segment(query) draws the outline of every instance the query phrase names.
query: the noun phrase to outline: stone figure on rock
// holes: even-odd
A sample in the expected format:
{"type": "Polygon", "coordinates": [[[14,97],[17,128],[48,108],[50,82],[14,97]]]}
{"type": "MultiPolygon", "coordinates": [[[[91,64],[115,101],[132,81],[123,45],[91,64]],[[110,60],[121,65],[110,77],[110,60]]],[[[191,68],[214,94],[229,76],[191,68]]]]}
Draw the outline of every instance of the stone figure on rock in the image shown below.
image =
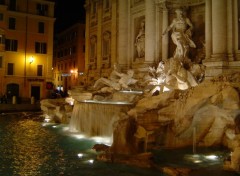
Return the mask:
{"type": "Polygon", "coordinates": [[[156,91],[157,92],[161,93],[166,91],[175,90],[173,89],[185,90],[189,88],[194,87],[198,85],[198,81],[197,81],[192,73],[184,67],[184,64],[178,59],[173,57],[169,59],[164,61],[160,61],[157,68],[149,67],[149,74],[150,78],[147,79],[147,85],[152,87],[148,95],[149,96],[154,95],[156,91]]]}
{"type": "Polygon", "coordinates": [[[171,36],[173,43],[176,45],[176,49],[174,55],[175,58],[183,59],[186,58],[187,55],[189,50],[189,47],[196,48],[196,46],[194,42],[193,42],[191,38],[192,34],[193,26],[189,18],[185,17],[184,16],[183,11],[182,9],[178,9],[174,12],[176,12],[176,18],[174,18],[172,22],[166,29],[163,33],[162,35],[164,35],[171,30],[172,30],[172,32],[171,36]]]}
{"type": "Polygon", "coordinates": [[[118,83],[119,79],[120,79],[119,74],[120,70],[117,64],[114,64],[113,69],[113,70],[110,74],[109,78],[100,77],[102,78],[100,78],[94,83],[93,88],[95,89],[99,89],[105,86],[113,87],[114,89],[119,90],[120,90],[121,87],[120,86],[118,83]]]}
{"type": "Polygon", "coordinates": [[[191,87],[194,87],[198,85],[197,81],[196,80],[192,74],[191,72],[186,69],[185,69],[183,64],[179,59],[175,58],[170,58],[169,61],[169,69],[167,72],[166,80],[166,84],[171,87],[173,88],[171,89],[176,89],[185,90],[191,87]]]}
{"type": "Polygon", "coordinates": [[[114,69],[111,73],[109,78],[104,78],[102,77],[97,80],[94,85],[93,88],[98,90],[99,89],[106,86],[111,87],[115,90],[128,89],[130,85],[136,84],[138,80],[137,80],[133,78],[134,74],[134,71],[130,69],[130,70],[127,71],[127,73],[124,73],[117,71],[117,67],[115,66],[114,65],[114,69]]]}

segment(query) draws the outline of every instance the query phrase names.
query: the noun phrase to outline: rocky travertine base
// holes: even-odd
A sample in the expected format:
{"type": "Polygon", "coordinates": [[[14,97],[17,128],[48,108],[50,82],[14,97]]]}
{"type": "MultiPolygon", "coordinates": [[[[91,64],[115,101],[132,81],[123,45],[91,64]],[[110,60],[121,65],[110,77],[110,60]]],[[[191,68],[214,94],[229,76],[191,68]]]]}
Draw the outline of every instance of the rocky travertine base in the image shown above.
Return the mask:
{"type": "Polygon", "coordinates": [[[41,103],[41,109],[45,115],[47,115],[50,120],[54,122],[60,123],[64,123],[68,124],[70,120],[72,112],[73,106],[67,103],[66,103],[65,99],[61,98],[59,99],[47,99],[41,100],[40,105],[41,103]]]}

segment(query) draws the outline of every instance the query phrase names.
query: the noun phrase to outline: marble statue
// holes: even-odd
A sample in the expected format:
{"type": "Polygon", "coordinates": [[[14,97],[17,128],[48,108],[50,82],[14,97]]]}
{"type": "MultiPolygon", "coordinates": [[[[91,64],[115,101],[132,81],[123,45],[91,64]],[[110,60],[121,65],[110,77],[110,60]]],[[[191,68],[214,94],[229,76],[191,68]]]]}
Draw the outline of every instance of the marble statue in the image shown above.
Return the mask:
{"type": "Polygon", "coordinates": [[[120,84],[118,84],[118,82],[120,79],[118,65],[116,64],[114,64],[113,70],[110,74],[109,78],[100,77],[102,78],[100,78],[94,83],[93,88],[95,89],[99,89],[105,86],[113,87],[114,89],[119,90],[121,89],[120,84]]]}
{"type": "Polygon", "coordinates": [[[149,72],[150,78],[149,78],[145,81],[148,82],[147,84],[152,86],[152,90],[151,88],[149,95],[148,93],[148,96],[154,95],[153,94],[158,91],[159,92],[163,92],[165,87],[166,87],[165,80],[166,80],[165,67],[165,63],[164,61],[160,61],[156,69],[153,67],[149,67],[149,72]]]}
{"type": "Polygon", "coordinates": [[[169,69],[167,73],[166,82],[166,84],[173,88],[173,89],[177,89],[184,90],[188,89],[188,88],[197,86],[198,84],[191,72],[184,68],[183,63],[178,59],[173,57],[169,59],[169,69]]]}
{"type": "MultiPolygon", "coordinates": [[[[157,68],[149,67],[149,75],[150,77],[146,80],[148,86],[152,86],[152,87],[148,95],[148,96],[152,96],[154,93],[158,91],[160,93],[167,91],[174,90],[174,89],[185,90],[198,85],[198,82],[194,76],[190,71],[190,70],[185,69],[183,63],[177,58],[173,57],[165,61],[160,61],[157,68]]],[[[198,73],[195,74],[198,75],[198,73]]]]}
{"type": "Polygon", "coordinates": [[[143,58],[145,55],[145,23],[144,19],[141,23],[141,26],[138,34],[136,38],[135,44],[137,52],[137,57],[139,58],[143,58]]]}
{"type": "Polygon", "coordinates": [[[173,42],[176,46],[176,51],[175,49],[174,57],[181,59],[185,58],[187,56],[189,49],[189,47],[196,48],[196,47],[195,43],[191,40],[193,26],[189,18],[185,17],[184,18],[183,11],[180,9],[178,9],[174,12],[176,12],[176,18],[174,18],[172,22],[166,29],[163,33],[162,35],[165,35],[168,31],[172,30],[172,32],[171,37],[173,42]]]}
{"type": "Polygon", "coordinates": [[[118,71],[116,66],[114,66],[114,70],[111,73],[109,78],[103,78],[103,77],[98,79],[95,83],[93,87],[95,89],[99,89],[105,86],[111,87],[116,90],[127,89],[129,88],[129,86],[134,84],[137,83],[137,80],[133,78],[134,74],[134,71],[132,70],[128,70],[127,73],[123,73],[118,71]]]}

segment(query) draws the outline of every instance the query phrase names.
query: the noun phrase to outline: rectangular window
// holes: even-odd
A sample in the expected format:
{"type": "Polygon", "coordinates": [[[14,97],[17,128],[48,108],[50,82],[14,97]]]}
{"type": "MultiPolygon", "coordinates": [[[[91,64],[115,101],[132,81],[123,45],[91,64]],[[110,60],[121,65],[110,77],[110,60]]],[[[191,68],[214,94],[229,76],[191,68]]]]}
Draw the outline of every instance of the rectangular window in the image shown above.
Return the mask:
{"type": "Polygon", "coordinates": [[[7,75],[13,75],[14,68],[14,64],[12,63],[8,63],[8,66],[7,75]]]}
{"type": "Polygon", "coordinates": [[[16,40],[6,39],[5,42],[5,50],[8,51],[17,51],[18,45],[18,41],[16,40]]]}
{"type": "Polygon", "coordinates": [[[49,15],[48,14],[48,5],[44,4],[39,4],[38,2],[36,9],[37,7],[37,11],[38,15],[45,16],[49,15]]]}
{"type": "Polygon", "coordinates": [[[83,53],[85,53],[85,45],[83,45],[83,53]]]}
{"type": "Polygon", "coordinates": [[[3,56],[0,56],[0,68],[2,68],[3,62],[3,56]]]}
{"type": "Polygon", "coordinates": [[[14,11],[16,11],[16,0],[10,0],[9,3],[9,10],[14,11]]]}
{"type": "Polygon", "coordinates": [[[9,29],[15,30],[16,26],[16,19],[11,17],[9,19],[9,29]]]}
{"type": "Polygon", "coordinates": [[[38,33],[44,33],[44,23],[43,22],[39,22],[38,25],[38,33]]]}
{"type": "Polygon", "coordinates": [[[3,21],[3,13],[0,13],[0,21],[3,21]]]}
{"type": "Polygon", "coordinates": [[[41,65],[37,65],[37,76],[42,76],[43,74],[42,75],[43,70],[43,66],[41,65]]]}
{"type": "Polygon", "coordinates": [[[0,35],[0,44],[5,44],[5,36],[1,34],[0,35]]]}
{"type": "Polygon", "coordinates": [[[35,43],[35,52],[37,53],[46,54],[47,52],[47,44],[46,43],[36,42],[35,43]]]}
{"type": "Polygon", "coordinates": [[[5,5],[5,0],[0,0],[0,4],[3,5],[5,5]]]}

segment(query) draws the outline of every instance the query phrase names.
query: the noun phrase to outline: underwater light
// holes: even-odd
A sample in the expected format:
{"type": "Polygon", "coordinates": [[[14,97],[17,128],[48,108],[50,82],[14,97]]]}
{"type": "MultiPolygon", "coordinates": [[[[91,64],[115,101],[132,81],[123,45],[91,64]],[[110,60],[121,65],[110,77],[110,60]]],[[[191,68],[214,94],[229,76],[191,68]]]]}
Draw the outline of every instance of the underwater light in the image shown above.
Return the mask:
{"type": "Polygon", "coordinates": [[[217,160],[218,158],[218,156],[214,155],[209,155],[204,157],[207,159],[212,160],[217,160]]]}
{"type": "Polygon", "coordinates": [[[56,128],[58,127],[55,125],[51,127],[56,128]]]}
{"type": "Polygon", "coordinates": [[[76,155],[80,158],[84,157],[83,156],[83,153],[79,153],[76,155]]]}
{"type": "Polygon", "coordinates": [[[112,142],[111,138],[109,137],[92,137],[93,140],[97,143],[102,143],[106,145],[109,145],[110,146],[112,142]]]}
{"type": "Polygon", "coordinates": [[[78,139],[82,139],[86,137],[85,136],[81,134],[73,134],[72,136],[78,139]]]}
{"type": "Polygon", "coordinates": [[[69,129],[69,127],[63,127],[62,130],[64,131],[68,131],[69,129]]]}
{"type": "Polygon", "coordinates": [[[203,161],[199,160],[194,160],[194,163],[201,163],[203,161]]]}
{"type": "Polygon", "coordinates": [[[45,119],[44,118],[44,122],[48,123],[50,120],[49,118],[45,119]]]}
{"type": "Polygon", "coordinates": [[[95,162],[93,161],[95,160],[91,159],[87,161],[89,162],[87,163],[93,164],[95,162]]]}

